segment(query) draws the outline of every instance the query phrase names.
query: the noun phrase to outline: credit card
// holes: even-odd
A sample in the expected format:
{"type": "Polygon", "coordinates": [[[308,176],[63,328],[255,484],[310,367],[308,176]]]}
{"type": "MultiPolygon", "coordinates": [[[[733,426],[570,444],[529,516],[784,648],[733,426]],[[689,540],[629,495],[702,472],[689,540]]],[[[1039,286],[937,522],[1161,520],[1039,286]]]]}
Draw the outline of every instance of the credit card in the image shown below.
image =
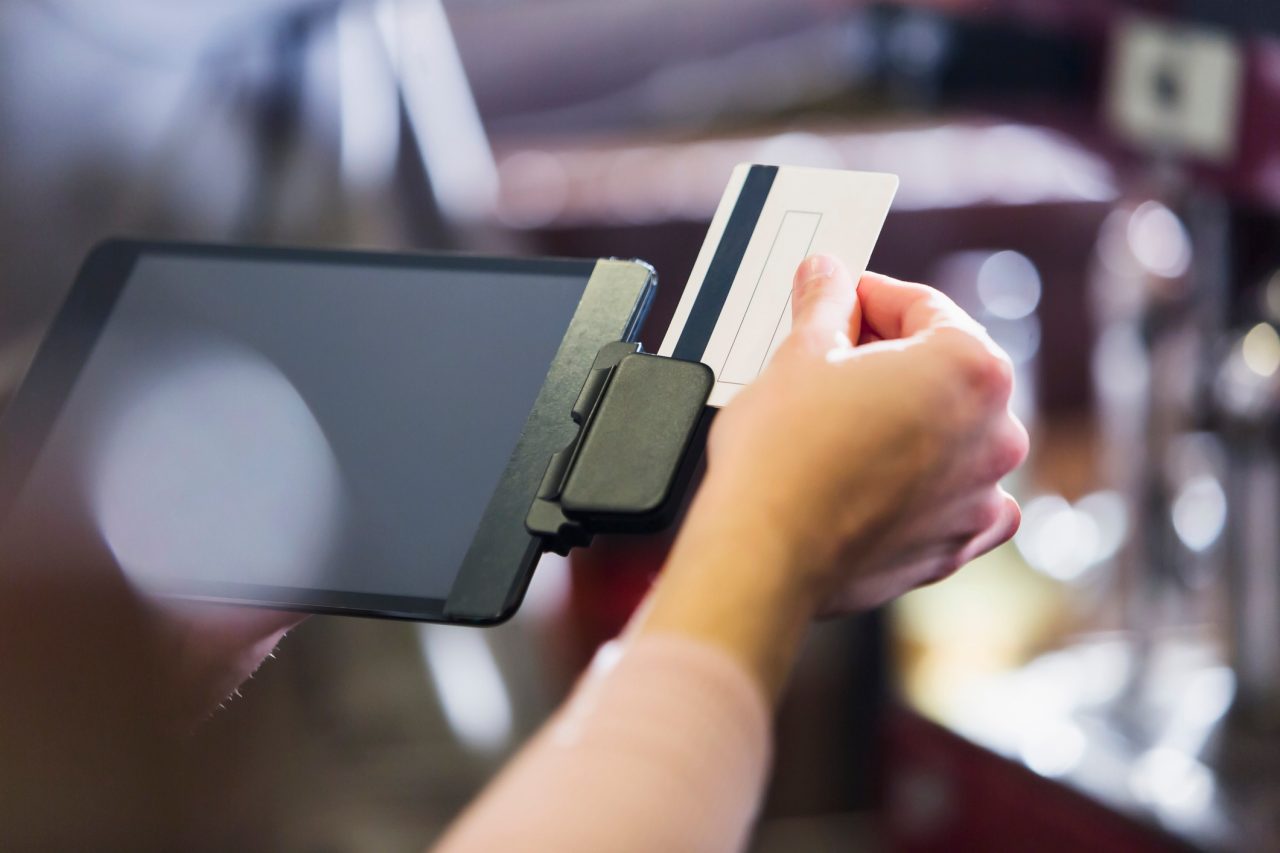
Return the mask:
{"type": "Polygon", "coordinates": [[[810,254],[825,253],[841,258],[856,280],[864,272],[898,186],[898,177],[890,174],[742,163],[734,170],[658,354],[705,362],[717,377],[709,403],[721,407],[760,373],[790,329],[790,299],[793,276],[800,262],[810,254]]]}

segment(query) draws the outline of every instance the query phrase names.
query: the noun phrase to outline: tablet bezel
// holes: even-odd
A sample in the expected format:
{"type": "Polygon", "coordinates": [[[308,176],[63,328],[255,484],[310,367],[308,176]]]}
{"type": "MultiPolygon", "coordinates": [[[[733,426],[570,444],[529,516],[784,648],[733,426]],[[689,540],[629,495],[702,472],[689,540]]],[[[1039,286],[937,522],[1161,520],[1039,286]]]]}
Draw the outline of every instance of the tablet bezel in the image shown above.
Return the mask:
{"type": "Polygon", "coordinates": [[[587,279],[583,296],[571,320],[500,481],[488,505],[447,599],[233,583],[185,583],[174,594],[182,598],[323,613],[481,625],[502,622],[518,609],[542,550],[541,541],[526,530],[523,523],[553,452],[566,446],[578,429],[569,416],[598,348],[612,341],[634,341],[653,296],[657,279],[651,267],[639,261],[495,258],[449,254],[411,254],[112,240],[92,250],[0,423],[0,525],[6,517],[63,406],[105,326],[139,256],[152,255],[384,267],[582,276],[587,279]]]}

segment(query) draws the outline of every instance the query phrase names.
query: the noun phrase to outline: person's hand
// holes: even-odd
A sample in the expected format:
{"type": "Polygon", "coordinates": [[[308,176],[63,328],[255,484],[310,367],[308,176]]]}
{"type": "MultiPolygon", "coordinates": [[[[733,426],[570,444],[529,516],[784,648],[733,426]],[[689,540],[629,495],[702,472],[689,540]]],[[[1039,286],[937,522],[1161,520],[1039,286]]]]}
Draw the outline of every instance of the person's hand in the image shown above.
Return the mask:
{"type": "Polygon", "coordinates": [[[170,715],[176,727],[186,729],[206,718],[237,692],[240,687],[272,653],[283,636],[305,618],[305,614],[251,607],[166,600],[156,600],[151,603],[160,635],[168,648],[162,657],[174,671],[169,693],[173,697],[170,715]]]}
{"type": "Polygon", "coordinates": [[[848,612],[878,605],[915,587],[945,578],[966,562],[1011,538],[1021,518],[1017,505],[997,483],[1022,461],[1028,450],[1027,432],[1009,411],[1012,365],[976,322],[935,289],[868,274],[857,286],[837,259],[814,256],[801,265],[793,289],[793,329],[761,376],[718,414],[709,437],[707,470],[663,574],[635,630],[684,633],[726,648],[758,676],[767,693],[777,695],[808,622],[816,615],[848,612]]]}
{"type": "Polygon", "coordinates": [[[980,326],[937,290],[869,274],[855,288],[846,269],[835,259],[819,256],[809,259],[797,272],[793,301],[793,330],[761,377],[718,415],[710,439],[703,511],[735,516],[742,529],[778,538],[800,558],[792,570],[823,612],[841,612],[875,606],[922,584],[944,579],[965,563],[1011,538],[1020,521],[1018,506],[997,482],[1023,461],[1029,447],[1026,431],[1008,409],[1013,379],[1011,363],[980,326]]]}

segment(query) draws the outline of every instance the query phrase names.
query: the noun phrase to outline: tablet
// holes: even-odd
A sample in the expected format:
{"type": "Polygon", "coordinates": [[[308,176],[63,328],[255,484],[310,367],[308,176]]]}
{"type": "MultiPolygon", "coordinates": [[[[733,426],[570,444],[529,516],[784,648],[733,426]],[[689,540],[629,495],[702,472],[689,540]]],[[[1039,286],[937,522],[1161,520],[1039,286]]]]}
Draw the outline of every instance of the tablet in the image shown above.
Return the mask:
{"type": "Polygon", "coordinates": [[[598,348],[609,342],[634,340],[656,285],[652,269],[643,263],[608,260],[525,260],[116,242],[93,251],[0,425],[0,561],[53,571],[72,560],[119,572],[147,593],[315,611],[479,624],[502,621],[518,607],[542,547],[523,522],[553,453],[565,447],[577,431],[569,416],[598,348]]]}

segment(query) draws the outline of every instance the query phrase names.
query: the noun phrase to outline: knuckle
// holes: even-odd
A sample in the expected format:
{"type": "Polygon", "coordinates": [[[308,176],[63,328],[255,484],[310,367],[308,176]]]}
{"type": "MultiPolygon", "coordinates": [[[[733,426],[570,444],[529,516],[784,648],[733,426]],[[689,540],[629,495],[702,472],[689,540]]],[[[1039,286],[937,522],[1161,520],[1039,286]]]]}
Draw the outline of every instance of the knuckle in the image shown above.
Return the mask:
{"type": "Polygon", "coordinates": [[[975,339],[975,346],[981,351],[974,354],[968,375],[971,387],[987,400],[1000,405],[1006,404],[1013,390],[1013,367],[1007,356],[975,339]]]}
{"type": "Polygon", "coordinates": [[[937,327],[933,333],[938,345],[944,349],[946,356],[954,368],[964,374],[977,371],[986,355],[985,349],[969,330],[959,325],[950,324],[937,327]]]}
{"type": "Polygon", "coordinates": [[[993,344],[978,334],[958,326],[938,329],[941,345],[946,348],[949,359],[955,371],[962,380],[967,390],[980,395],[985,399],[1002,404],[1007,401],[1012,392],[1014,380],[1014,370],[1011,360],[993,344]]]}
{"type": "Polygon", "coordinates": [[[1012,394],[1015,380],[1015,372],[1013,363],[1007,354],[992,343],[989,350],[992,371],[990,388],[1002,404],[1007,402],[1012,394]]]}
{"type": "Polygon", "coordinates": [[[975,512],[972,525],[975,533],[980,533],[993,527],[1002,520],[1004,513],[1005,500],[1002,494],[993,489],[979,504],[975,512]]]}
{"type": "Polygon", "coordinates": [[[983,454],[986,464],[979,473],[984,481],[996,482],[1021,465],[1025,460],[1029,452],[1029,438],[1026,430],[1016,418],[1009,416],[993,430],[989,440],[987,451],[983,454]]]}
{"type": "Polygon", "coordinates": [[[958,316],[965,316],[952,299],[940,290],[932,286],[920,283],[909,283],[907,286],[917,291],[921,296],[921,300],[928,309],[936,315],[953,317],[958,316]]]}
{"type": "Polygon", "coordinates": [[[1028,431],[1021,421],[1012,415],[1008,417],[1004,435],[1002,439],[1004,456],[1002,460],[1006,468],[1003,473],[1007,473],[1019,467],[1028,457],[1030,450],[1030,439],[1028,431]]]}
{"type": "Polygon", "coordinates": [[[948,579],[954,575],[962,568],[963,564],[958,554],[950,554],[939,559],[929,576],[924,585],[932,585],[948,579]]]}

